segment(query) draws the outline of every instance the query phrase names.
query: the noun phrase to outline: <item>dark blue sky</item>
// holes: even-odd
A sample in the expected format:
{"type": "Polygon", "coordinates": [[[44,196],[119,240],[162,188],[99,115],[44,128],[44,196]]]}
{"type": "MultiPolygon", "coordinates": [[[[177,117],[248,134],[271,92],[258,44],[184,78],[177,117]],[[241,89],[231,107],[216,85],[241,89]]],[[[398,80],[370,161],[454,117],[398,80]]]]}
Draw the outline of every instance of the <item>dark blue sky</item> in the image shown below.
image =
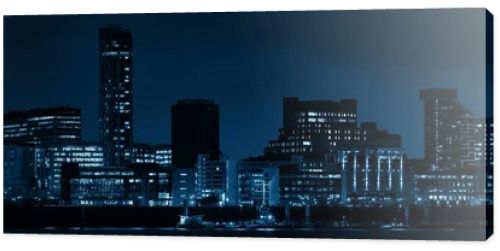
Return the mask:
{"type": "Polygon", "coordinates": [[[377,121],[381,127],[403,135],[403,144],[410,157],[423,157],[423,109],[417,95],[420,88],[441,87],[458,88],[460,98],[466,106],[478,115],[484,115],[485,48],[484,43],[484,10],[473,10],[369,11],[232,13],[117,15],[39,16],[13,16],[4,18],[4,110],[9,110],[64,105],[80,107],[83,113],[84,140],[97,141],[98,86],[97,28],[111,24],[125,26],[132,31],[134,39],[134,137],[136,142],[151,143],[170,143],[170,107],[178,98],[213,98],[220,105],[221,119],[221,147],[224,152],[235,158],[261,154],[266,143],[277,136],[278,129],[281,125],[281,104],[283,96],[297,96],[303,99],[328,99],[357,98],[360,121],[377,121]]]}

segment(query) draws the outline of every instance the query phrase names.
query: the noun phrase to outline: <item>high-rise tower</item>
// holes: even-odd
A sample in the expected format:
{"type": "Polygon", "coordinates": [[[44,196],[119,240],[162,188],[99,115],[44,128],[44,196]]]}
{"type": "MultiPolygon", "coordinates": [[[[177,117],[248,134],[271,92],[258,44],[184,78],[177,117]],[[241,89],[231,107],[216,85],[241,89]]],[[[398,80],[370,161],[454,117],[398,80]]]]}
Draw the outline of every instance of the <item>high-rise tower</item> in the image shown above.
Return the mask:
{"type": "Polygon", "coordinates": [[[132,147],[133,141],[133,117],[132,96],[133,82],[132,78],[133,46],[132,36],[129,30],[122,28],[110,26],[99,30],[99,92],[100,96],[99,117],[99,129],[100,139],[103,144],[104,148],[106,166],[112,166],[117,167],[124,166],[127,162],[129,152],[132,147]]]}

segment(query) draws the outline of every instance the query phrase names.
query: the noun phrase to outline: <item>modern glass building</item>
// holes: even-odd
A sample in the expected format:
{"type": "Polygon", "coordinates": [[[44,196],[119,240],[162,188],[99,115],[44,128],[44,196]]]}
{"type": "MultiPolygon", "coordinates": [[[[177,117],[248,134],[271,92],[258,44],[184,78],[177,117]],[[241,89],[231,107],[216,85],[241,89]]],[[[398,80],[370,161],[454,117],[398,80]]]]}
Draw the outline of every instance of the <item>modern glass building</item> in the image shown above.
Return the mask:
{"type": "Polygon", "coordinates": [[[43,144],[34,148],[34,162],[35,178],[40,196],[43,198],[51,200],[59,200],[61,196],[61,168],[64,163],[73,163],[78,164],[79,167],[96,168],[102,168],[105,166],[104,161],[104,153],[102,145],[96,143],[86,142],[78,142],[70,144],[43,144]]]}
{"type": "Polygon", "coordinates": [[[24,144],[32,144],[36,145],[46,142],[76,142],[81,140],[81,120],[80,109],[69,107],[53,107],[51,108],[38,109],[19,111],[11,111],[4,114],[4,144],[13,144],[17,143],[24,144]]]}
{"type": "Polygon", "coordinates": [[[133,144],[133,54],[133,43],[132,36],[129,30],[118,27],[107,27],[99,30],[99,103],[99,128],[100,140],[104,148],[106,166],[119,167],[124,166],[130,162],[130,156],[127,156],[133,144]]]}

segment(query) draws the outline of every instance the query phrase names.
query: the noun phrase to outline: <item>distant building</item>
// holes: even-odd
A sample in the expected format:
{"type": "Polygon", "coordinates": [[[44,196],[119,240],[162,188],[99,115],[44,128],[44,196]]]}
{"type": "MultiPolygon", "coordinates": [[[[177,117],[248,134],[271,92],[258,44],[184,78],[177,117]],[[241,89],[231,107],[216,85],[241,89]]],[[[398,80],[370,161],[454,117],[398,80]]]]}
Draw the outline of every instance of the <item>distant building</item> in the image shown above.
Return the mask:
{"type": "Polygon", "coordinates": [[[237,194],[238,190],[237,183],[237,177],[236,162],[230,160],[210,161],[207,155],[200,154],[198,157],[196,173],[196,192],[199,200],[199,204],[203,206],[237,206],[237,194]]]}
{"type": "Polygon", "coordinates": [[[3,144],[3,183],[4,199],[13,202],[23,202],[27,200],[31,200],[36,195],[35,176],[35,169],[33,165],[33,159],[34,155],[33,150],[33,146],[28,144],[20,145],[22,144],[3,144]]]}
{"type": "Polygon", "coordinates": [[[71,144],[67,143],[63,144],[42,144],[34,148],[34,164],[35,176],[37,187],[40,192],[40,196],[47,199],[59,200],[61,196],[61,168],[64,163],[73,163],[78,164],[79,167],[90,168],[101,168],[105,167],[104,158],[104,153],[102,145],[96,143],[86,142],[76,142],[71,144]]]}
{"type": "Polygon", "coordinates": [[[12,111],[4,114],[4,144],[15,144],[15,143],[36,145],[49,142],[77,142],[81,140],[81,120],[80,109],[68,107],[54,107],[52,108],[37,109],[21,111],[12,111]]]}
{"type": "Polygon", "coordinates": [[[219,160],[220,151],[219,146],[219,106],[211,100],[197,99],[187,99],[185,100],[179,100],[176,104],[172,106],[172,117],[171,121],[172,125],[171,132],[173,157],[172,157],[173,168],[195,168],[198,154],[207,154],[210,160],[219,160]]]}
{"type": "Polygon", "coordinates": [[[76,205],[109,206],[171,206],[172,202],[171,193],[171,180],[170,171],[161,168],[156,164],[131,164],[126,168],[104,168],[80,167],[75,163],[63,163],[62,188],[62,199],[67,203],[76,205]]]}
{"type": "Polygon", "coordinates": [[[155,163],[164,168],[170,168],[172,163],[172,151],[170,145],[160,145],[138,144],[137,143],[133,145],[131,155],[132,163],[142,164],[145,163],[155,163]]]}
{"type": "Polygon", "coordinates": [[[479,167],[484,168],[486,160],[486,131],[487,127],[485,118],[477,118],[458,101],[457,93],[457,89],[436,88],[434,89],[425,89],[420,91],[420,98],[424,104],[424,129],[425,159],[431,164],[431,168],[443,170],[460,168],[479,167]]]}
{"type": "Polygon", "coordinates": [[[238,204],[240,207],[251,206],[275,206],[279,205],[279,167],[276,163],[264,161],[240,161],[238,164],[238,171],[237,175],[238,179],[238,204]]]}
{"type": "Polygon", "coordinates": [[[106,166],[123,167],[130,162],[130,156],[126,156],[132,147],[133,141],[133,63],[133,42],[131,33],[127,29],[116,27],[107,27],[99,30],[99,76],[100,80],[99,91],[99,130],[100,140],[104,148],[106,166]]]}
{"type": "Polygon", "coordinates": [[[341,149],[345,147],[354,147],[358,146],[363,147],[372,145],[390,147],[401,147],[401,139],[400,135],[390,134],[387,131],[379,130],[375,123],[362,123],[359,127],[357,123],[357,108],[356,101],[351,99],[347,100],[333,101],[328,100],[308,101],[301,101],[297,98],[284,98],[283,103],[283,127],[279,131],[278,139],[270,141],[268,145],[265,149],[265,156],[270,159],[278,159],[285,160],[289,159],[294,155],[300,155],[307,159],[323,160],[326,154],[330,153],[336,149],[341,149]]]}

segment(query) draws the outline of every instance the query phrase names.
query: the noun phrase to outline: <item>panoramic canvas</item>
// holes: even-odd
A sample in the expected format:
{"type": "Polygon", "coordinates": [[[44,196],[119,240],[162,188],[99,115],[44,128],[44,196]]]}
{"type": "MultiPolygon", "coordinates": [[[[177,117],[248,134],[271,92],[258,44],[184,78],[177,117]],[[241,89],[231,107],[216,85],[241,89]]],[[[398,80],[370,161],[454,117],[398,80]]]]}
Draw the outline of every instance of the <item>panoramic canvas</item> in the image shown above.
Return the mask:
{"type": "Polygon", "coordinates": [[[493,16],[485,9],[430,9],[420,10],[320,11],[205,13],[4,16],[3,215],[5,233],[227,236],[246,237],[357,238],[486,240],[493,232],[493,16]]]}

